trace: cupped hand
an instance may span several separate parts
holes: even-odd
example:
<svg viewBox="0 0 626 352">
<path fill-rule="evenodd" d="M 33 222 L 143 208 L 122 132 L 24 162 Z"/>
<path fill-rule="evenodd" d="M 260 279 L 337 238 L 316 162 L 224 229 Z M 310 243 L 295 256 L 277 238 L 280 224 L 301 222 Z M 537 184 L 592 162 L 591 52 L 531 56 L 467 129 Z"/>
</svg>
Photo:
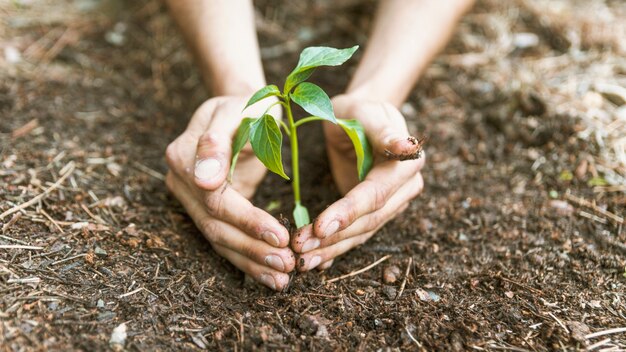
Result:
<svg viewBox="0 0 626 352">
<path fill-rule="evenodd" d="M 185 132 L 169 145 L 166 152 L 167 162 L 170 168 L 166 180 L 168 188 L 182 204 L 217 253 L 259 282 L 275 290 L 282 290 L 287 286 L 289 279 L 288 273 L 294 269 L 295 259 L 293 252 L 287 246 L 289 242 L 289 232 L 275 218 L 249 201 L 267 170 L 254 155 L 249 144 L 241 151 L 231 184 L 226 182 L 230 166 L 232 139 L 243 117 L 242 110 L 248 100 L 244 97 L 216 97 L 205 102 L 194 114 Z M 258 104 L 257 112 L 253 108 L 246 110 L 246 116 L 258 117 L 268 105 Z"/>
<path fill-rule="evenodd" d="M 330 266 L 334 258 L 365 242 L 375 234 L 382 226 L 405 210 L 411 200 L 422 191 L 424 182 L 420 171 L 424 164 L 424 157 L 419 141 L 409 134 L 404 117 L 393 105 L 383 102 L 366 100 L 346 95 L 341 95 L 332 99 L 337 118 L 356 119 L 360 121 L 372 146 L 374 157 L 373 167 L 364 180 L 359 182 L 356 169 L 356 158 L 351 142 L 340 127 L 329 123 L 324 123 L 324 128 L 331 171 L 336 184 L 343 197 L 330 206 L 311 224 L 301 228 L 291 241 L 292 247 L 296 252 L 301 253 L 298 263 L 298 270 L 305 271 L 315 268 L 324 269 Z"/>
</svg>

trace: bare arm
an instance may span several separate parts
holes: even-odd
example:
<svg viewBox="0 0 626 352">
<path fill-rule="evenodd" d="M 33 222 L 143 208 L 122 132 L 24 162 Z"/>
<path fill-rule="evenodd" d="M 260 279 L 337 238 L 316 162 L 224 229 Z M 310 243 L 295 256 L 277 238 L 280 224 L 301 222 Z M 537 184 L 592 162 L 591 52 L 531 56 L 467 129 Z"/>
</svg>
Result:
<svg viewBox="0 0 626 352">
<path fill-rule="evenodd" d="M 356 118 L 362 123 L 376 155 L 374 165 L 364 181 L 359 183 L 355 171 L 355 160 L 350 143 L 341 129 L 331 124 L 324 124 L 327 148 L 332 174 L 339 189 L 345 196 L 327 208 L 316 220 L 312 226 L 304 227 L 292 243 L 294 250 L 301 253 L 298 270 L 305 271 L 316 267 L 325 268 L 331 265 L 334 258 L 363 243 L 376 233 L 384 224 L 402 212 L 413 198 L 421 192 L 424 186 L 421 170 L 425 159 L 416 138 L 410 137 L 405 120 L 397 108 L 404 102 L 412 88 L 433 57 L 445 46 L 459 18 L 472 4 L 473 0 L 381 0 L 373 30 L 363 58 L 345 94 L 333 98 L 333 104 L 336 115 L 341 118 Z M 394 158 L 405 161 L 389 160 Z"/>
<path fill-rule="evenodd" d="M 422 0 L 383 0 L 380 4 L 373 30 L 363 58 L 348 88 L 347 93 L 361 98 L 385 101 L 398 106 L 404 101 L 421 74 L 436 54 L 444 47 L 452 33 L 459 18 L 473 4 L 474 0 L 446 0 L 442 1 Z"/>
<path fill-rule="evenodd" d="M 166 0 L 174 18 L 181 29 L 186 40 L 193 51 L 207 87 L 211 88 L 214 95 L 238 95 L 251 93 L 265 85 L 265 81 L 255 29 L 253 4 L 251 0 L 212 0 L 208 1 L 196 0 Z"/>
<path fill-rule="evenodd" d="M 275 290 L 282 290 L 289 281 L 288 272 L 292 271 L 295 265 L 294 253 L 287 247 L 289 236 L 287 229 L 268 213 L 250 203 L 247 197 L 251 197 L 266 171 L 262 163 L 256 159 L 248 145 L 240 154 L 235 175 L 232 184 L 224 184 L 230 167 L 232 138 L 243 117 L 242 111 L 251 94 L 266 84 L 264 77 L 254 25 L 252 0 L 167 0 L 169 7 L 185 38 L 194 53 L 205 82 L 214 95 L 198 108 L 192 117 L 186 131 L 168 146 L 166 156 L 170 168 L 166 181 L 168 187 L 181 203 L 217 253 L 261 283 Z M 258 104 L 247 112 L 255 116 L 265 110 L 263 104 Z"/>
</svg>

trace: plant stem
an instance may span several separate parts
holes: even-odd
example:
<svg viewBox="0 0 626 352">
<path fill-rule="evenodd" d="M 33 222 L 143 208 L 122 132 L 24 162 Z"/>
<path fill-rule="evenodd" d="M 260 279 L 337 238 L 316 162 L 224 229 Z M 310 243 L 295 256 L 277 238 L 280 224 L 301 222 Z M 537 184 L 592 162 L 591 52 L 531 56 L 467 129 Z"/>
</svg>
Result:
<svg viewBox="0 0 626 352">
<path fill-rule="evenodd" d="M 293 181 L 292 185 L 294 192 L 294 200 L 296 205 L 300 204 L 301 197 L 300 196 L 299 162 L 298 147 L 298 142 L 296 129 L 297 127 L 294 121 L 291 109 L 290 103 L 290 99 L 288 95 L 284 96 L 286 112 L 290 131 L 288 135 L 290 139 L 292 160 L 292 165 Z"/>
<path fill-rule="evenodd" d="M 303 118 L 299 120 L 295 123 L 295 128 L 299 127 L 299 126 L 312 121 L 321 121 L 325 120 L 324 118 L 315 116 L 308 116 L 310 117 Z"/>
</svg>

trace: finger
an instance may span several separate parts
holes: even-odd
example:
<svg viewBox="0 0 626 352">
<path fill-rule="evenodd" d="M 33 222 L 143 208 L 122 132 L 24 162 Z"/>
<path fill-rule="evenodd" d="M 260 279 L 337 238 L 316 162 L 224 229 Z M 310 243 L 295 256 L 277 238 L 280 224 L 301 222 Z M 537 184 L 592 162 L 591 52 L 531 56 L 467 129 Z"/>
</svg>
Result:
<svg viewBox="0 0 626 352">
<path fill-rule="evenodd" d="M 297 230 L 291 239 L 291 248 L 295 251 L 299 253 L 304 253 L 319 248 L 321 244 L 321 240 L 313 234 L 313 224 L 309 224 Z"/>
<path fill-rule="evenodd" d="M 342 198 L 330 206 L 315 220 L 313 228 L 315 235 L 320 238 L 325 238 L 333 234 L 346 228 L 359 218 L 372 212 L 382 208 L 388 201 L 391 196 L 409 179 L 415 175 L 419 170 L 413 165 L 392 161 L 388 161 L 378 165 L 371 170 L 363 182 L 359 183 Z"/>
<path fill-rule="evenodd" d="M 171 176 L 176 178 L 182 185 L 176 187 L 183 187 L 197 196 L 193 199 L 200 199 L 203 201 L 198 203 L 205 212 L 212 217 L 227 223 L 237 228 L 245 233 L 249 236 L 264 241 L 272 246 L 281 248 L 287 246 L 289 242 L 289 232 L 278 220 L 263 210 L 255 206 L 247 199 L 231 187 L 227 186 L 221 190 L 210 192 L 199 190 L 195 188 L 191 189 L 178 178 L 174 175 Z"/>
<path fill-rule="evenodd" d="M 295 258 L 293 252 L 287 248 L 276 248 L 262 241 L 255 240 L 231 225 L 210 216 L 203 208 L 202 204 L 193 194 L 189 192 L 185 184 L 178 180 L 170 173 L 166 179 L 168 186 L 175 194 L 203 234 L 211 243 L 226 247 L 241 254 L 250 259 L 283 272 L 288 272 L 292 271 L 295 265 Z"/>
<path fill-rule="evenodd" d="M 289 282 L 289 275 L 275 271 L 252 261 L 239 253 L 223 246 L 217 245 L 213 245 L 214 250 L 221 256 L 225 258 L 239 269 L 249 275 L 257 281 L 274 290 L 281 291 L 287 287 Z"/>
<path fill-rule="evenodd" d="M 334 261 L 335 260 L 330 260 L 321 264 L 316 268 L 319 270 L 325 270 L 329 269 L 332 265 Z"/>
<path fill-rule="evenodd" d="M 285 273 L 291 272 L 295 266 L 295 257 L 292 251 L 288 248 L 275 248 L 262 241 L 256 240 L 251 238 L 236 228 L 226 223 L 206 215 L 195 223 L 209 241 L 213 244 L 220 245 L 236 252 L 247 258 L 252 260 L 259 264 L 264 265 Z"/>
<path fill-rule="evenodd" d="M 355 247 L 356 247 L 362 244 L 374 235 L 375 231 L 371 231 L 362 235 L 350 238 L 333 245 L 315 250 L 301 255 L 298 261 L 297 270 L 301 272 L 310 270 L 317 267 L 322 263 L 331 260 Z"/>
<path fill-rule="evenodd" d="M 209 127 L 198 141 L 194 176 L 196 184 L 201 188 L 208 190 L 216 190 L 226 179 L 230 166 L 232 151 L 232 140 L 238 127 L 241 122 L 241 111 L 237 109 L 231 104 L 225 104 L 218 101 L 217 105 L 214 110 Z"/>
<path fill-rule="evenodd" d="M 200 188 L 211 191 L 216 190 L 226 179 L 230 165 L 232 138 L 230 131 L 220 130 L 211 127 L 199 138 L 196 153 L 196 160 L 194 170 L 194 174 L 195 184 Z"/>
<path fill-rule="evenodd" d="M 409 134 L 404 116 L 391 104 L 374 103 L 361 106 L 362 112 L 358 117 L 364 127 L 369 139 L 372 143 L 375 151 L 383 155 L 407 159 L 418 155 L 421 147 L 417 139 Z"/>
<path fill-rule="evenodd" d="M 305 253 L 320 247 L 326 247 L 348 238 L 354 237 L 372 231 L 376 231 L 383 225 L 390 220 L 394 218 L 406 208 L 411 200 L 421 192 L 423 188 L 423 180 L 421 174 L 417 174 L 413 179 L 402 186 L 389 200 L 385 206 L 381 209 L 366 215 L 358 219 L 351 225 L 345 229 L 325 238 L 320 241 L 314 236 L 312 232 L 304 228 L 296 234 L 292 240 L 292 249 L 299 253 Z M 305 246 L 309 243 L 316 243 L 316 246 Z"/>
</svg>

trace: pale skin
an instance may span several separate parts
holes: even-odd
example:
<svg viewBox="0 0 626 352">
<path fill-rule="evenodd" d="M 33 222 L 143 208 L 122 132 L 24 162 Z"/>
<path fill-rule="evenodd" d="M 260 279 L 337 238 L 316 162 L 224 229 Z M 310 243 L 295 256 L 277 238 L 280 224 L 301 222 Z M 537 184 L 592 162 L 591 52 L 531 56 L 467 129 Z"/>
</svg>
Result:
<svg viewBox="0 0 626 352">
<path fill-rule="evenodd" d="M 289 283 L 289 272 L 328 268 L 336 257 L 367 241 L 386 223 L 401 213 L 422 190 L 424 185 L 421 173 L 425 158 L 401 161 L 390 159 L 388 155 L 415 155 L 418 147 L 410 138 L 405 119 L 398 110 L 429 63 L 447 42 L 457 21 L 472 4 L 473 0 L 388 0 L 380 1 L 373 30 L 360 63 L 345 93 L 332 99 L 337 118 L 356 118 L 363 124 L 375 155 L 373 168 L 362 182 L 358 181 L 353 147 L 341 128 L 324 122 L 324 131 L 332 175 L 343 197 L 331 205 L 310 224 L 302 228 L 291 239 L 287 230 L 272 216 L 249 201 L 267 170 L 255 157 L 249 145 L 241 152 L 232 185 L 226 181 L 230 163 L 232 138 L 244 114 L 241 110 L 251 95 L 266 84 L 254 26 L 253 5 L 250 0 L 168 0 L 168 6 L 194 53 L 205 82 L 215 96 L 204 103 L 194 114 L 185 132 L 168 146 L 166 154 L 170 170 L 167 176 L 167 186 L 179 200 L 217 253 L 259 282 L 275 290 L 283 290 Z M 272 102 L 264 101 L 246 110 L 246 116 L 257 116 Z M 280 110 L 273 110 L 273 116 L 281 117 Z"/>
</svg>

